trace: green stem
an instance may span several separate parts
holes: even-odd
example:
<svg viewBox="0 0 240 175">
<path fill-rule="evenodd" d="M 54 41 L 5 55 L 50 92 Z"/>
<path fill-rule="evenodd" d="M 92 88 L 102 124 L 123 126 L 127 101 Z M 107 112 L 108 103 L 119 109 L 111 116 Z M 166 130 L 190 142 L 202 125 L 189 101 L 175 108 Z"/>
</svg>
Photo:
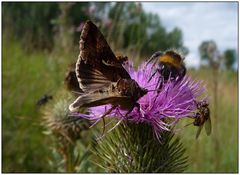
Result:
<svg viewBox="0 0 240 175">
<path fill-rule="evenodd" d="M 215 167 L 216 173 L 219 169 L 219 167 L 220 163 L 219 160 L 221 160 L 219 152 L 219 140 L 217 135 L 218 131 L 218 121 L 217 123 L 218 119 L 217 117 L 218 115 L 218 69 L 213 69 L 213 88 L 214 104 L 214 113 L 213 118 L 214 116 L 214 121 L 217 121 L 215 122 L 214 123 L 214 132 L 215 130 L 213 137 L 214 135 L 214 142 L 215 158 Z"/>
</svg>

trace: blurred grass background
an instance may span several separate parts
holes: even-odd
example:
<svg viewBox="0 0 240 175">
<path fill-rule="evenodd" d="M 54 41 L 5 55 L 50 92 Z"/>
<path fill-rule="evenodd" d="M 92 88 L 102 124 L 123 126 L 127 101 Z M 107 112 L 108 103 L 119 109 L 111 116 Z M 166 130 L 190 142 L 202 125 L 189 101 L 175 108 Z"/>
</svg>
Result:
<svg viewBox="0 0 240 175">
<path fill-rule="evenodd" d="M 187 54 L 188 50 L 184 45 L 181 29 L 176 28 L 168 33 L 156 15 L 145 13 L 142 8 L 140 3 L 86 3 L 2 3 L 3 12 L 2 61 L 2 172 L 56 172 L 49 162 L 52 154 L 51 146 L 52 142 L 49 136 L 43 134 L 45 128 L 41 125 L 42 117 L 40 110 L 36 105 L 37 100 L 45 94 L 56 95 L 58 90 L 64 87 L 63 81 L 68 66 L 77 59 L 78 52 L 78 41 L 82 25 L 85 20 L 90 19 L 99 25 L 113 50 L 117 53 L 123 53 L 138 64 L 157 50 L 165 50 L 171 48 L 176 48 Z M 238 172 L 238 103 L 237 94 L 238 90 L 237 71 L 230 69 L 220 69 L 218 79 L 218 117 L 212 117 L 212 135 L 208 137 L 203 130 L 198 140 L 195 140 L 196 128 L 192 126 L 186 127 L 179 134 L 189 156 L 190 165 L 186 172 Z M 211 111 L 213 111 L 214 77 L 210 66 L 205 66 L 197 70 L 188 68 L 188 74 L 198 80 L 203 80 L 208 90 Z M 216 137 L 219 141 L 216 155 Z M 101 171 L 98 169 L 90 169 L 83 171 Z M 179 126 L 183 126 L 189 121 L 183 121 Z"/>
</svg>

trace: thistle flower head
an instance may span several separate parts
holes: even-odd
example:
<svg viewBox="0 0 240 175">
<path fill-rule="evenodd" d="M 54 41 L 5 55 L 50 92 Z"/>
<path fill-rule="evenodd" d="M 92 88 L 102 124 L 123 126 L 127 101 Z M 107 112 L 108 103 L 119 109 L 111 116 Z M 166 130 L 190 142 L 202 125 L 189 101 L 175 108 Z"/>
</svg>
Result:
<svg viewBox="0 0 240 175">
<path fill-rule="evenodd" d="M 142 87 L 148 89 L 149 91 L 148 93 L 137 101 L 140 106 L 140 110 L 136 107 L 126 116 L 127 111 L 122 110 L 119 108 L 114 109 L 107 117 L 112 118 L 116 118 L 120 121 L 118 123 L 124 120 L 135 123 L 146 123 L 152 126 L 154 133 L 159 140 L 162 131 L 164 130 L 169 131 L 171 126 L 176 124 L 180 119 L 193 115 L 197 109 L 196 100 L 202 95 L 205 90 L 201 85 L 201 82 L 197 82 L 193 81 L 190 77 L 185 76 L 182 80 L 178 82 L 174 81 L 170 81 L 166 82 L 159 92 L 156 91 L 157 87 L 157 83 L 159 79 L 160 74 L 155 74 L 152 79 L 148 81 L 152 74 L 153 65 L 146 65 L 146 63 L 143 64 L 135 71 L 131 62 L 125 65 L 125 68 L 133 79 Z M 105 106 L 100 106 L 89 108 L 89 114 L 78 114 L 78 115 L 93 121 L 96 123 L 100 120 L 102 115 L 109 109 L 111 108 L 111 105 L 103 105 Z"/>
<path fill-rule="evenodd" d="M 86 119 L 76 120 L 76 118 L 69 117 L 70 113 L 70 112 L 68 108 L 68 105 L 72 98 L 69 94 L 64 94 L 62 95 L 66 98 L 62 99 L 58 99 L 54 101 L 56 103 L 53 103 L 48 106 L 45 107 L 43 111 L 43 119 L 44 119 L 42 123 L 47 129 L 56 135 L 59 136 L 67 137 L 67 139 L 73 141 L 77 140 L 80 136 L 81 131 L 88 129 L 90 125 L 89 121 L 85 120 Z"/>
</svg>

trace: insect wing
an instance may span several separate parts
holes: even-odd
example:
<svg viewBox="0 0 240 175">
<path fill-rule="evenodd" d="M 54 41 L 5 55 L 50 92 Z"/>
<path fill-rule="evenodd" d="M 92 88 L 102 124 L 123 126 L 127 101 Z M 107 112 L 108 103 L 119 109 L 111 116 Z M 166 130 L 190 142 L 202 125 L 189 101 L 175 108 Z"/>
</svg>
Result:
<svg viewBox="0 0 240 175">
<path fill-rule="evenodd" d="M 199 136 L 203 127 L 203 125 L 202 125 L 200 126 L 199 126 L 196 134 L 196 138 L 197 140 Z"/>
<path fill-rule="evenodd" d="M 99 90 L 97 89 L 102 89 L 106 88 L 110 86 L 112 82 L 100 71 L 95 67 L 92 66 L 88 64 L 85 64 L 84 61 L 80 60 L 81 61 L 77 64 L 77 68 L 76 71 L 80 88 L 85 92 L 89 92 Z"/>
<path fill-rule="evenodd" d="M 97 91 L 84 94 L 80 96 L 69 106 L 69 110 L 72 112 L 76 111 L 78 108 L 83 107 L 91 107 L 104 105 L 108 104 L 117 105 L 122 102 L 131 100 L 131 98 L 127 96 L 123 96 L 116 91 L 114 92 L 110 92 L 109 90 L 105 90 L 103 91 Z"/>
<path fill-rule="evenodd" d="M 211 125 L 211 121 L 210 116 L 205 122 L 205 130 L 207 135 L 210 135 L 211 133 L 212 128 Z"/>
<path fill-rule="evenodd" d="M 81 72 L 79 72 L 81 69 L 82 62 L 92 67 L 96 70 L 100 71 L 104 77 L 110 81 L 115 82 L 120 78 L 131 78 L 127 71 L 124 69 L 121 63 L 116 57 L 112 51 L 104 37 L 97 27 L 90 21 L 87 21 L 84 26 L 81 34 L 80 41 L 80 53 L 77 61 L 76 68 L 76 73 L 80 84 L 81 74 Z M 91 86 L 90 89 L 92 89 Z"/>
</svg>

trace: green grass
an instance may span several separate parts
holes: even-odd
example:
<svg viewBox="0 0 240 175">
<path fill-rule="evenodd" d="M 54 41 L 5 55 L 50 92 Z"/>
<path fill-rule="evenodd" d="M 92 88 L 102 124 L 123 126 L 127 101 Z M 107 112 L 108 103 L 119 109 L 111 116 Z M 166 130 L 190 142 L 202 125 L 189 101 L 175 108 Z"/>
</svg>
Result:
<svg viewBox="0 0 240 175">
<path fill-rule="evenodd" d="M 212 134 L 208 137 L 205 132 L 204 127 L 198 140 L 195 140 L 196 127 L 190 126 L 184 129 L 181 134 L 184 143 L 187 148 L 187 151 L 190 157 L 190 166 L 187 172 L 238 172 L 238 112 L 237 89 L 237 74 L 229 71 L 224 72 L 220 72 L 219 77 L 218 105 L 218 116 L 214 115 L 213 92 L 213 77 L 210 69 L 203 69 L 201 70 L 188 72 L 196 79 L 203 80 L 206 85 L 208 92 L 210 103 L 211 116 L 212 124 Z M 217 141 L 218 151 L 216 151 L 215 147 Z M 188 123 L 185 120 L 184 124 Z M 218 165 L 215 164 L 218 162 Z"/>
<path fill-rule="evenodd" d="M 67 66 L 76 56 L 79 52 L 73 52 L 73 54 L 52 54 L 39 52 L 29 53 L 23 51 L 23 47 L 17 41 L 9 41 L 3 38 L 2 80 L 2 116 L 3 160 L 3 172 L 48 172 L 53 171 L 47 162 L 50 158 L 49 137 L 43 134 L 44 129 L 41 125 L 41 114 L 35 104 L 38 99 L 46 93 L 55 94 L 55 92 L 63 87 L 63 82 L 64 76 Z M 198 140 L 195 140 L 195 136 L 196 128 L 192 126 L 187 127 L 179 133 L 190 157 L 189 156 L 190 165 L 186 172 L 238 172 L 238 138 L 237 134 L 238 128 L 238 124 L 237 83 L 237 74 L 229 72 L 221 72 L 219 78 L 219 106 L 218 115 L 216 118 L 212 116 L 213 131 L 211 136 L 207 137 L 203 130 Z M 212 110 L 212 100 L 213 88 L 211 72 L 207 69 L 201 70 L 188 72 L 196 79 L 202 79 L 206 83 L 210 100 L 210 106 Z M 214 144 L 217 137 L 219 140 L 219 148 L 218 155 L 215 154 Z M 216 169 L 215 164 L 218 159 L 220 166 Z M 214 129 L 217 123 L 219 130 Z M 183 121 L 182 125 L 188 122 Z"/>
<path fill-rule="evenodd" d="M 32 54 L 24 52 L 23 46 L 15 41 L 9 41 L 5 39 L 3 41 L 2 77 L 2 89 L 3 87 L 2 105 L 3 151 L 3 172 L 44 172 L 49 171 L 47 161 L 49 153 L 48 145 L 46 137 L 42 133 L 44 128 L 40 125 L 41 119 L 39 109 L 36 105 L 37 100 L 46 93 L 54 95 L 54 93 L 58 88 L 63 86 L 64 73 L 65 73 L 67 65 L 62 63 L 54 57 L 48 54 L 39 52 Z"/>
</svg>

